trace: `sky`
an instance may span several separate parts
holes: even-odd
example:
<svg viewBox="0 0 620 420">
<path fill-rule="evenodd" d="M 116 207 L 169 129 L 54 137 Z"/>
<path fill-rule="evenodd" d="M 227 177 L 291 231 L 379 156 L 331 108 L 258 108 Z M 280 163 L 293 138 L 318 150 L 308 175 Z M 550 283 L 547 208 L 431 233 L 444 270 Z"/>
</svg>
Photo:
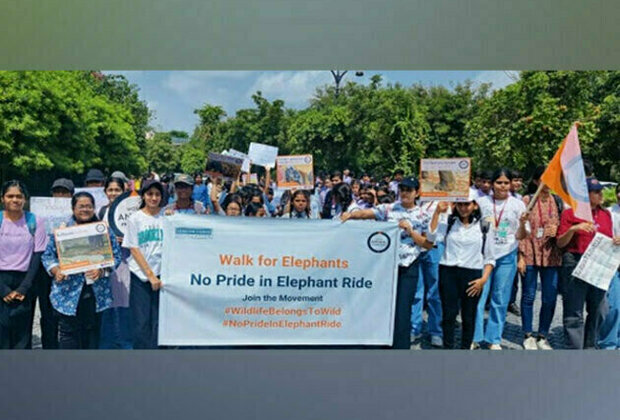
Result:
<svg viewBox="0 0 620 420">
<path fill-rule="evenodd" d="M 141 98 L 146 101 L 154 116 L 151 123 L 156 131 L 165 131 L 178 130 L 191 134 L 199 120 L 193 111 L 206 103 L 222 106 L 230 117 L 239 109 L 254 107 L 250 96 L 259 90 L 268 100 L 283 99 L 286 107 L 299 109 L 307 106 L 317 87 L 335 83 L 330 71 L 105 71 L 106 74 L 121 74 L 139 87 Z M 467 80 L 477 83 L 491 83 L 493 89 L 499 89 L 515 81 L 518 77 L 518 73 L 513 71 L 364 71 L 364 75 L 360 77 L 355 76 L 356 71 L 349 71 L 343 79 L 342 84 L 348 81 L 367 84 L 373 75 L 380 74 L 383 78 L 384 83 L 400 83 L 406 87 L 419 82 L 426 86 L 435 86 L 442 85 L 448 87 Z"/>
</svg>

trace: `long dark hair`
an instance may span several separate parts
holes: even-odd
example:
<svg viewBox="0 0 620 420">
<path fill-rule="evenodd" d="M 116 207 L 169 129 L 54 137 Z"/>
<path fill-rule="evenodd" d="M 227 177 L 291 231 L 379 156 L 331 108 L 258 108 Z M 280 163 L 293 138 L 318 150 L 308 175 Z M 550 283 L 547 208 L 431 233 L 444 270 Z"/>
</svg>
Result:
<svg viewBox="0 0 620 420">
<path fill-rule="evenodd" d="M 159 206 L 160 208 L 163 207 L 164 195 L 164 190 L 162 184 L 158 182 L 155 182 L 147 188 L 145 190 L 144 188 L 140 191 L 141 203 L 139 209 L 143 209 L 146 205 L 144 197 L 145 197 L 146 191 L 147 193 L 150 189 L 155 188 L 159 191 L 161 196 Z"/>
<path fill-rule="evenodd" d="M 457 219 L 460 219 L 460 214 L 459 216 L 458 211 L 455 206 L 454 212 L 448 216 L 447 225 L 446 236 L 448 235 Z M 482 219 L 481 211 L 479 205 L 468 217 L 468 223 L 472 224 Z"/>
<path fill-rule="evenodd" d="M 79 199 L 85 197 L 89 199 L 93 207 L 93 215 L 91 219 L 81 223 L 85 223 L 94 222 L 98 221 L 97 215 L 96 215 L 94 210 L 95 204 L 95 200 L 93 196 L 93 195 L 88 192 L 83 191 L 81 192 L 76 193 L 72 196 L 71 203 L 72 211 L 74 211 L 76 206 Z M 72 215 L 72 218 L 77 222 L 74 215 Z"/>
<path fill-rule="evenodd" d="M 546 168 L 544 165 L 541 165 L 536 167 L 528 184 L 527 191 L 528 194 L 534 194 L 538 188 L 538 186 L 533 182 L 535 181 L 539 181 L 544 172 L 545 172 Z"/>
<path fill-rule="evenodd" d="M 311 209 L 310 202 L 310 194 L 308 191 L 304 190 L 296 190 L 292 195 L 290 199 L 289 214 L 289 218 L 292 218 L 292 213 L 294 209 L 293 200 L 299 195 L 303 195 L 307 202 L 305 210 L 304 210 L 308 218 L 310 218 Z"/>
<path fill-rule="evenodd" d="M 125 183 L 121 178 L 115 177 L 111 177 L 106 180 L 106 181 L 104 185 L 104 192 L 106 191 L 111 183 L 115 183 L 119 185 L 122 191 L 125 192 Z"/>
<path fill-rule="evenodd" d="M 335 203 L 340 205 L 342 209 L 342 212 L 346 212 L 353 200 L 352 195 L 352 191 L 351 187 L 347 184 L 342 182 L 335 185 L 332 189 L 332 197 Z"/>
<path fill-rule="evenodd" d="M 26 200 L 27 198 L 28 200 L 29 194 L 25 184 L 22 181 L 18 180 L 10 180 L 2 184 L 1 193 L 1 197 L 3 197 L 7 193 L 9 188 L 13 187 L 17 187 L 24 196 Z"/>
</svg>

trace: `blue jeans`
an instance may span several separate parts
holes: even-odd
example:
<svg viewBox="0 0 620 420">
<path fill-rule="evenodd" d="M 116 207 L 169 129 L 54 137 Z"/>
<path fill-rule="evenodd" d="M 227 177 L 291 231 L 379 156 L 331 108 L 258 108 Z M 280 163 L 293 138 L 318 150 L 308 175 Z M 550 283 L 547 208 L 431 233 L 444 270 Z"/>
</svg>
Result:
<svg viewBox="0 0 620 420">
<path fill-rule="evenodd" d="M 131 312 L 130 308 L 118 307 L 107 309 L 103 312 L 101 322 L 101 332 L 99 346 L 100 349 L 133 349 L 132 343 Z"/>
<path fill-rule="evenodd" d="M 474 335 L 474 342 L 478 343 L 485 341 L 490 344 L 500 344 L 506 318 L 507 310 L 512 290 L 514 277 L 517 270 L 517 250 L 512 252 L 496 260 L 496 265 L 489 279 L 485 284 L 478 305 L 476 319 L 476 325 Z M 489 313 L 489 318 L 486 327 L 486 333 L 484 327 L 484 315 L 485 303 L 490 292 L 491 296 L 491 303 Z"/>
<path fill-rule="evenodd" d="M 558 281 L 559 267 L 546 267 L 532 266 L 528 265 L 522 281 L 521 313 L 523 333 L 530 334 L 533 332 L 533 306 L 536 295 L 538 274 L 540 273 L 542 292 L 542 303 L 539 316 L 539 326 L 538 331 L 540 335 L 546 336 L 549 331 L 555 310 L 558 292 Z"/>
<path fill-rule="evenodd" d="M 597 346 L 602 349 L 620 349 L 620 273 L 617 272 L 611 283 L 607 292 L 608 310 L 600 329 Z"/>
<path fill-rule="evenodd" d="M 419 259 L 420 263 L 420 276 L 412 308 L 411 320 L 412 326 L 411 334 L 418 335 L 422 332 L 424 302 L 426 299 L 428 315 L 428 328 L 430 336 L 437 336 L 442 337 L 442 312 L 441 301 L 439 293 L 439 262 L 444 250 L 444 244 L 440 243 L 434 248 L 422 254 Z"/>
</svg>

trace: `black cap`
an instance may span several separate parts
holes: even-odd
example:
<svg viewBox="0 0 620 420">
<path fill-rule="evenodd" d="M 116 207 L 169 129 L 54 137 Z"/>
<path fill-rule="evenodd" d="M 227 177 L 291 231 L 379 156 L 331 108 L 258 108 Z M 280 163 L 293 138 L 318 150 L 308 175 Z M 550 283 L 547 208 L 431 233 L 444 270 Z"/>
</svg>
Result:
<svg viewBox="0 0 620 420">
<path fill-rule="evenodd" d="M 419 181 L 414 177 L 407 177 L 402 179 L 399 183 L 399 187 L 406 187 L 411 188 L 415 190 L 419 190 Z"/>
<path fill-rule="evenodd" d="M 105 181 L 105 177 L 102 171 L 98 169 L 90 169 L 87 173 L 85 180 L 85 184 L 86 183 L 93 181 L 98 182 L 103 182 Z"/>
<path fill-rule="evenodd" d="M 62 188 L 68 191 L 73 195 L 74 193 L 74 188 L 75 190 L 74 184 L 70 179 L 64 178 L 59 178 L 54 181 L 51 188 L 52 191 L 59 188 Z"/>
<path fill-rule="evenodd" d="M 603 189 L 603 185 L 595 178 L 594 177 L 590 177 L 586 179 L 587 184 L 588 192 L 595 191 L 600 191 Z"/>
</svg>

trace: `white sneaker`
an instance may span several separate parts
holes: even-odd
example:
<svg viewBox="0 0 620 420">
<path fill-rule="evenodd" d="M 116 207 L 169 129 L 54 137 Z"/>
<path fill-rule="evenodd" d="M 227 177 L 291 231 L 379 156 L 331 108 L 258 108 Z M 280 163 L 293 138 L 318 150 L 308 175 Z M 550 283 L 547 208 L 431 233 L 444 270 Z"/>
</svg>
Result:
<svg viewBox="0 0 620 420">
<path fill-rule="evenodd" d="M 478 343 L 474 342 L 472 342 L 470 346 L 470 350 L 475 350 L 480 349 L 480 345 Z"/>
<path fill-rule="evenodd" d="M 443 341 L 442 337 L 436 336 L 432 336 L 431 339 L 431 345 L 434 347 L 443 347 Z"/>
<path fill-rule="evenodd" d="M 543 350 L 553 350 L 548 341 L 546 338 L 541 338 L 537 341 L 537 345 L 538 349 Z"/>
<path fill-rule="evenodd" d="M 536 339 L 532 336 L 528 336 L 523 342 L 523 346 L 525 350 L 537 350 L 538 348 Z"/>
<path fill-rule="evenodd" d="M 500 344 L 491 344 L 489 348 L 491 350 L 502 350 L 502 348 Z"/>
</svg>

